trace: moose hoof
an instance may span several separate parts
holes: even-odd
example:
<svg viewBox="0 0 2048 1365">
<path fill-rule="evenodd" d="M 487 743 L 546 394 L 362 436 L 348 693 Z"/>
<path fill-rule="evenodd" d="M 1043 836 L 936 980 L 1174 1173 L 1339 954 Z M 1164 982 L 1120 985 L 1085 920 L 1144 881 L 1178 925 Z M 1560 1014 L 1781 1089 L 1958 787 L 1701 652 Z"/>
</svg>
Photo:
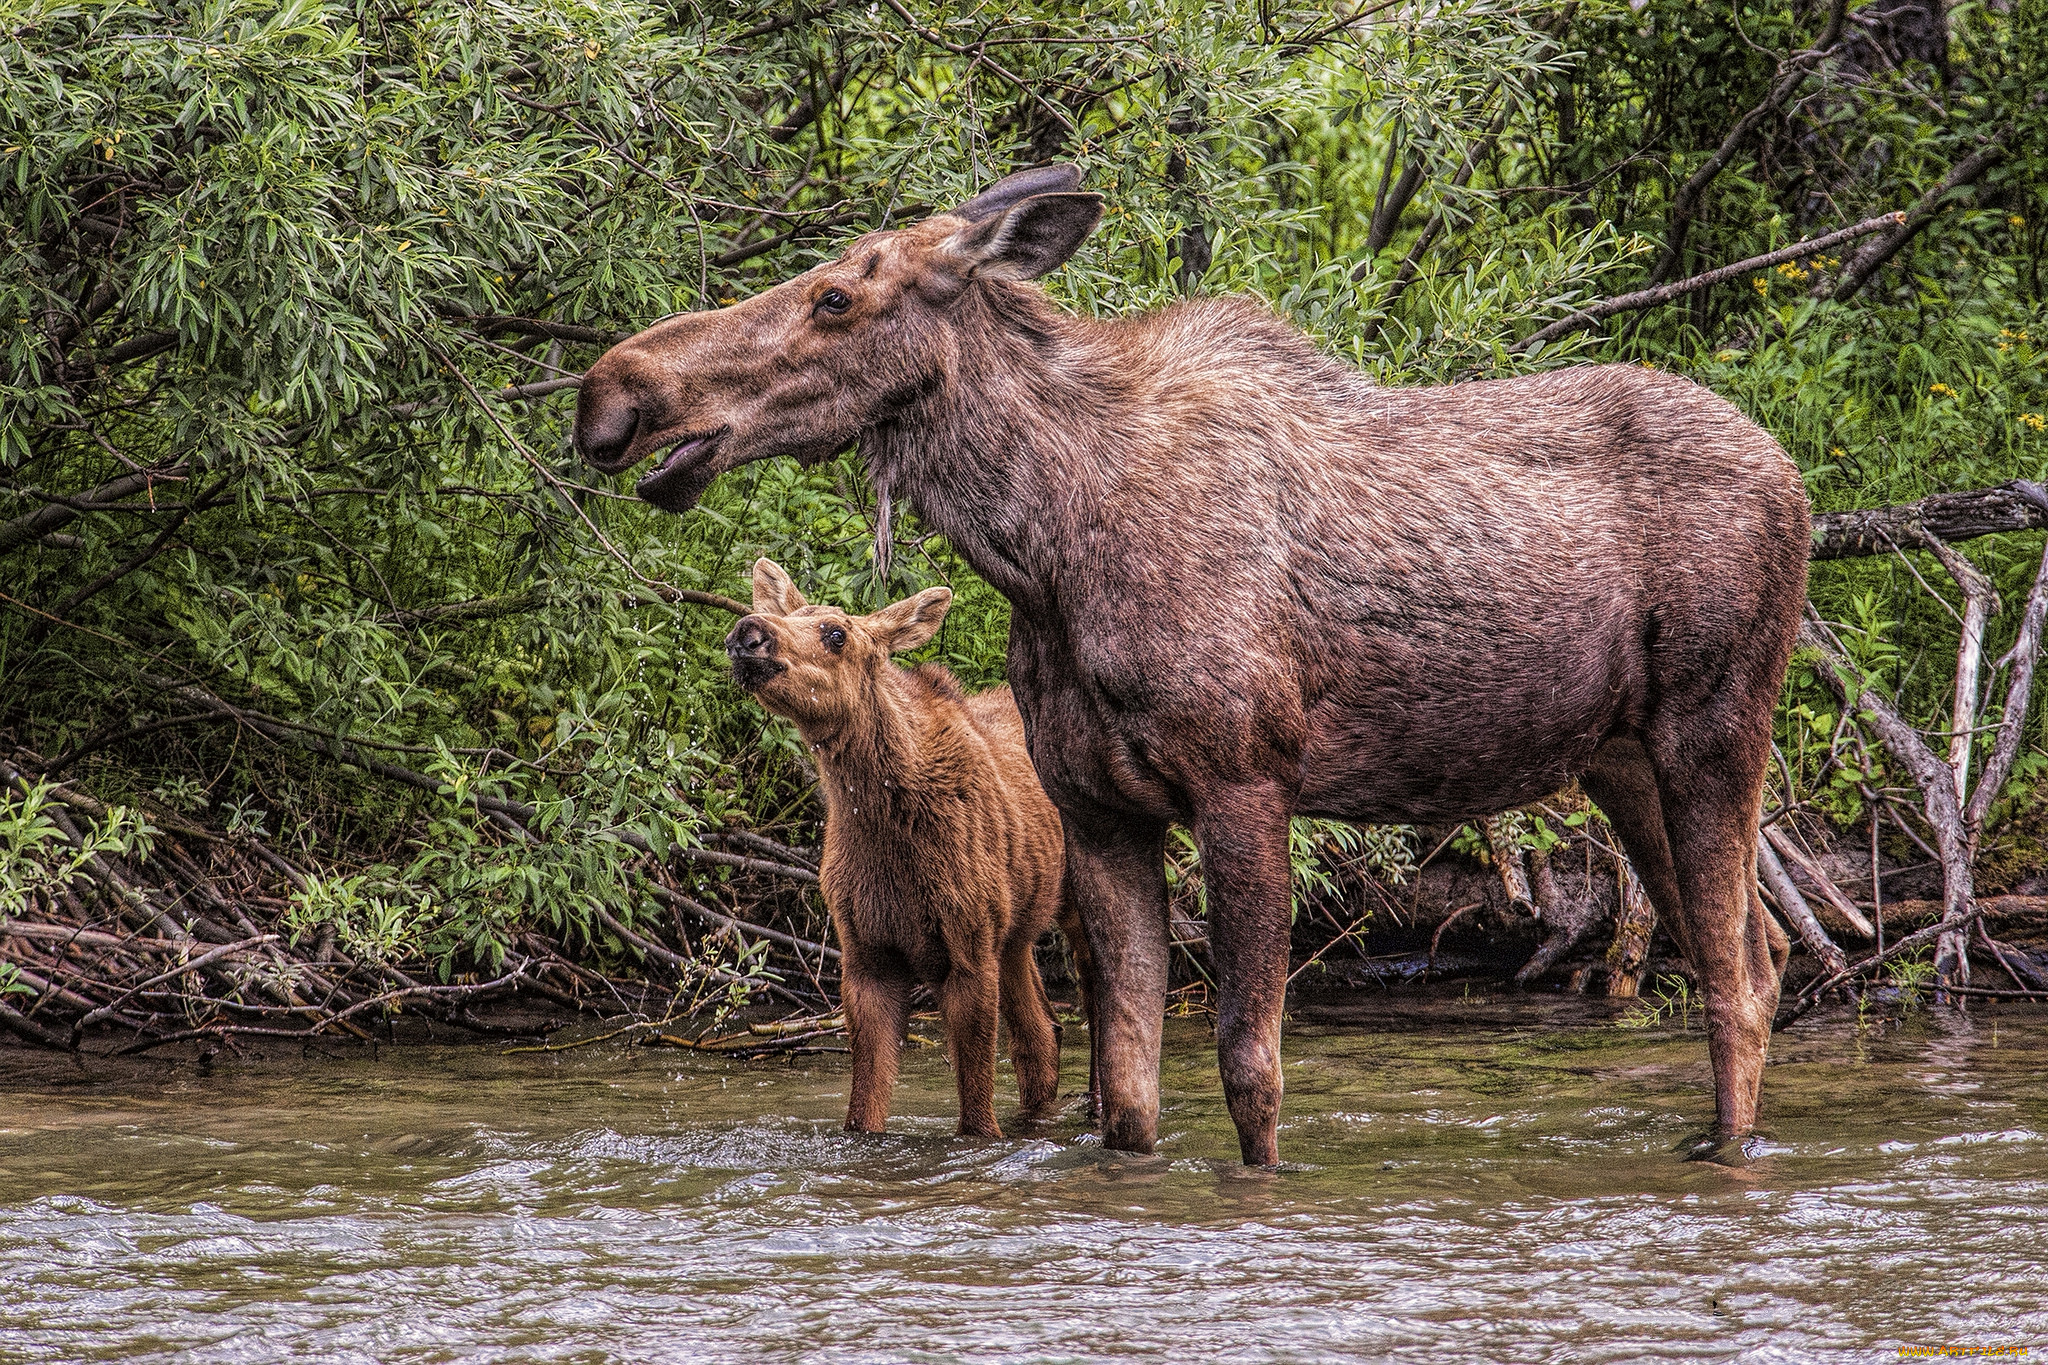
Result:
<svg viewBox="0 0 2048 1365">
<path fill-rule="evenodd" d="M 1683 1160 L 1690 1162 L 1704 1162 L 1731 1168 L 1744 1168 L 1766 1153 L 1768 1143 L 1755 1132 L 1732 1136 L 1713 1131 L 1683 1141 L 1674 1149 L 1682 1153 Z"/>
</svg>

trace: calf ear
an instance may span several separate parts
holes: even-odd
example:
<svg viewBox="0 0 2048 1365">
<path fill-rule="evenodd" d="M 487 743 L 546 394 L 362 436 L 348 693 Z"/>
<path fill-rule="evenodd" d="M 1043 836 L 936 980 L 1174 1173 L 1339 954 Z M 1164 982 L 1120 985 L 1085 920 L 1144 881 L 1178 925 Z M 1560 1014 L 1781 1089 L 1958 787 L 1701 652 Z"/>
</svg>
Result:
<svg viewBox="0 0 2048 1365">
<path fill-rule="evenodd" d="M 753 567 L 753 612 L 762 615 L 786 616 L 806 605 L 806 601 L 785 571 L 771 560 L 761 557 Z"/>
<path fill-rule="evenodd" d="M 950 607 L 953 595 L 949 588 L 934 587 L 886 607 L 867 618 L 867 627 L 891 654 L 914 649 L 926 643 L 936 635 Z"/>
<path fill-rule="evenodd" d="M 940 251 L 967 275 L 1020 281 L 1038 278 L 1066 263 L 1098 223 L 1103 213 L 1103 197 L 1093 193 L 1043 193 L 1024 198 L 1005 211 L 992 213 L 958 230 L 943 243 Z"/>
</svg>

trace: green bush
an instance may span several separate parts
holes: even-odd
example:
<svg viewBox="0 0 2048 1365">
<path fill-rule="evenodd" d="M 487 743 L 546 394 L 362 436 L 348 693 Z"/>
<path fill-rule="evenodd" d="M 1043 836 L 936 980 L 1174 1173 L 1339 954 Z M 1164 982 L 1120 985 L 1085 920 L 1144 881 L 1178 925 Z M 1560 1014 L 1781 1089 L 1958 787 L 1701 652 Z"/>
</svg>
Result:
<svg viewBox="0 0 2048 1365">
<path fill-rule="evenodd" d="M 1852 302 L 1814 303 L 1785 271 L 1513 356 L 1508 344 L 1591 297 L 1635 288 L 1674 232 L 1672 193 L 1813 31 L 1805 6 L 1726 13 L 1670 1 L 1518 7 L 1141 4 L 664 6 L 641 3 L 26 0 L 0 34 L 0 735 L 27 771 L 47 762 L 106 800 L 268 841 L 313 871 L 292 921 L 383 955 L 490 964 L 521 926 L 594 941 L 592 904 L 632 920 L 631 838 L 660 851 L 731 821 L 808 843 L 815 812 L 799 745 L 724 681 L 724 614 L 687 594 L 742 594 L 752 558 L 773 555 L 816 597 L 866 609 L 944 579 L 959 599 L 931 653 L 978 687 L 1002 678 L 1007 607 L 908 516 L 886 570 L 873 557 L 874 494 L 852 454 L 810 469 L 764 463 L 723 481 L 681 521 L 594 483 L 567 446 L 570 377 L 614 338 L 674 310 L 719 306 L 833 253 L 845 236 L 944 206 L 1019 163 L 1070 158 L 1112 205 L 1094 243 L 1048 285 L 1070 308 L 1120 314 L 1193 292 L 1254 291 L 1384 382 L 1448 381 L 1606 356 L 1678 368 L 1736 400 L 1787 443 L 1824 508 L 2043 475 L 2039 143 L 2025 140 Z M 1684 224 L 1681 271 L 1734 259 L 1913 199 L 2027 103 L 2039 4 L 1957 10 L 1944 87 L 1926 62 L 1831 76 L 1830 96 L 1764 126 Z M 1915 715 L 1936 721 L 1947 620 L 1896 561 L 1829 566 L 1815 576 L 1823 610 L 1859 622 Z M 2012 537 L 1971 547 L 2016 600 L 2034 547 Z M 1411 164 L 1418 189 L 1375 254 L 1366 233 Z M 532 808 L 532 842 L 474 803 L 477 796 Z M 1818 692 L 1798 689 L 1783 737 L 1820 720 Z M 1888 152 L 1867 166 L 1852 154 L 1869 137 Z"/>
</svg>

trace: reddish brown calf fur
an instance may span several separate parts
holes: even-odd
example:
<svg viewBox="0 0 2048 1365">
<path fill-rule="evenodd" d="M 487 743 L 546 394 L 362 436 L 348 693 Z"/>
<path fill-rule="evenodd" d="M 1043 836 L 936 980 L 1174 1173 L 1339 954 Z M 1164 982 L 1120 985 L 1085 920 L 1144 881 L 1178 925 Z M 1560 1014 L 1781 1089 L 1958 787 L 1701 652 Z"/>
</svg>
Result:
<svg viewBox="0 0 2048 1365">
<path fill-rule="evenodd" d="M 1069 167 L 1012 175 L 954 212 L 854 241 L 843 256 L 726 310 L 672 317 L 610 350 L 583 378 L 576 439 L 587 460 L 611 473 L 668 449 L 641 496 L 680 513 L 725 469 L 775 454 L 822 460 L 857 439 L 877 485 L 907 498 L 1013 605 L 1008 668 L 1038 774 L 1064 821 L 1068 881 L 1098 963 L 1099 1067 L 1105 1145 L 1144 1152 L 1154 1145 L 1167 941 L 1162 846 L 1170 821 L 1190 826 L 1203 857 L 1217 988 L 1219 1068 L 1246 1162 L 1273 1163 L 1281 1092 L 1280 1023 L 1289 963 L 1288 817 L 1299 813 L 1375 822 L 1459 819 L 1526 803 L 1578 778 L 1606 812 L 1703 988 L 1721 1134 L 1752 1129 L 1787 941 L 1759 901 L 1752 858 L 1771 721 L 1804 599 L 1808 506 L 1797 472 L 1773 440 L 1724 401 L 1683 379 L 1634 366 L 1580 368 L 1454 387 L 1379 388 L 1250 299 L 1200 300 L 1117 321 L 1068 315 L 1028 283 L 1077 251 L 1102 211 Z"/>
<path fill-rule="evenodd" d="M 888 657 L 932 639 L 950 606 L 951 591 L 935 587 L 863 618 L 806 602 L 783 570 L 764 558 L 754 565 L 754 612 L 735 625 L 725 641 L 735 679 L 769 710 L 795 722 L 815 757 L 827 811 L 821 883 L 843 954 L 841 992 L 854 1057 L 846 1128 L 880 1132 L 888 1115 L 911 989 L 919 981 L 935 987 L 957 1075 L 960 1134 L 999 1138 L 994 1096 L 998 1012 L 1006 1024 L 1023 1109 L 1041 1111 L 1057 1097 L 1060 1038 L 1033 955 L 1034 944 L 1058 918 L 1073 945 L 1086 1010 L 1090 969 L 1085 941 L 1062 896 L 1062 838 L 1058 817 L 1032 770 L 1017 709 L 1007 686 L 966 697 L 951 674 L 934 663 L 906 671 Z"/>
</svg>

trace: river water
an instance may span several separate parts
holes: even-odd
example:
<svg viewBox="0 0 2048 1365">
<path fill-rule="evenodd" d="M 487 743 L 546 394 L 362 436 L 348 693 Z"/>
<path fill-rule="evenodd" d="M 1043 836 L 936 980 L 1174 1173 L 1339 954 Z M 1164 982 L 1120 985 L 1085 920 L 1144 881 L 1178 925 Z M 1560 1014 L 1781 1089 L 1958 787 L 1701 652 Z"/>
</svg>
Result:
<svg viewBox="0 0 2048 1365">
<path fill-rule="evenodd" d="M 0 1055 L 0 1361 L 1080 1361 L 1898 1360 L 1902 1347 L 2048 1344 L 2048 1016 L 2034 1009 L 1884 1023 L 1835 1014 L 1779 1038 L 1764 1089 L 1769 1132 L 1738 1169 L 1678 1158 L 1712 1105 L 1700 1032 L 1619 1030 L 1589 1005 L 1524 998 L 1330 1011 L 1289 1026 L 1283 1170 L 1241 1170 L 1202 1022 L 1169 1020 L 1160 1156 L 1147 1160 L 1102 1152 L 1074 1114 L 998 1143 L 953 1138 L 949 1073 L 936 1050 L 910 1053 L 889 1134 L 854 1138 L 839 1131 L 848 1074 L 844 1055 L 736 1063 L 608 1043 L 549 1055 L 426 1045 L 218 1065 L 68 1065 Z M 1069 1083 L 1085 1065 L 1070 1028 Z"/>
</svg>

